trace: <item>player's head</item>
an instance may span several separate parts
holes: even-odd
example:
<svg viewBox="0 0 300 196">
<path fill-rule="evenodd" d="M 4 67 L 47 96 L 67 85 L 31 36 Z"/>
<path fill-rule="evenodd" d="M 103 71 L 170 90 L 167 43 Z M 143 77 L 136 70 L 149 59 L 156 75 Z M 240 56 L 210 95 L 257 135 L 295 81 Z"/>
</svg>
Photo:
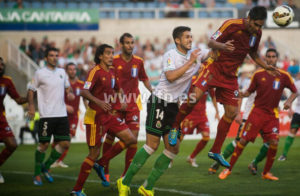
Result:
<svg viewBox="0 0 300 196">
<path fill-rule="evenodd" d="M 94 62 L 97 64 L 102 64 L 102 63 L 107 66 L 113 65 L 112 64 L 114 52 L 113 47 L 107 44 L 103 44 L 97 47 L 94 59 Z"/>
<path fill-rule="evenodd" d="M 134 47 L 134 40 L 133 36 L 129 33 L 124 33 L 120 38 L 119 42 L 120 42 L 122 49 L 122 53 L 124 53 L 126 55 L 132 55 L 132 54 Z"/>
<path fill-rule="evenodd" d="M 250 33 L 255 33 L 259 31 L 262 27 L 263 26 L 265 21 L 267 18 L 267 11 L 265 7 L 261 6 L 256 6 L 252 8 L 249 13 L 248 16 L 247 20 L 248 22 L 247 28 Z"/>
<path fill-rule="evenodd" d="M 51 47 L 49 48 L 47 48 L 45 52 L 45 58 L 47 62 L 47 65 L 49 65 L 53 67 L 56 67 L 58 60 L 58 56 L 59 50 L 57 48 Z"/>
<path fill-rule="evenodd" d="M 190 27 L 182 26 L 177 26 L 173 31 L 173 38 L 177 48 L 180 48 L 186 51 L 191 49 L 192 45 L 192 40 L 191 29 Z"/>
<path fill-rule="evenodd" d="M 3 75 L 5 71 L 5 65 L 2 57 L 0 57 L 0 77 L 3 76 Z"/>
<path fill-rule="evenodd" d="M 266 52 L 266 61 L 268 65 L 276 66 L 279 54 L 278 54 L 277 50 L 273 48 L 269 48 Z"/>
<path fill-rule="evenodd" d="M 73 80 L 74 78 L 75 80 L 76 74 L 76 70 L 77 72 L 76 67 L 77 66 L 73 63 L 68 63 L 65 68 L 67 75 L 68 73 L 69 78 Z"/>
</svg>

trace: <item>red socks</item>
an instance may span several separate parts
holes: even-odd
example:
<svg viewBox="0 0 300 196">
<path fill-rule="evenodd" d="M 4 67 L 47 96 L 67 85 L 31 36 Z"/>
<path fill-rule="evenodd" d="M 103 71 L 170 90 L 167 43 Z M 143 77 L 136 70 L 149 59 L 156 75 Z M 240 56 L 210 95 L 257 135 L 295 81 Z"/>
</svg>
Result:
<svg viewBox="0 0 300 196">
<path fill-rule="evenodd" d="M 80 171 L 76 184 L 73 189 L 74 191 L 78 191 L 82 190 L 84 184 L 90 173 L 95 161 L 88 157 L 86 157 L 86 158 L 82 164 L 81 167 Z"/>
<path fill-rule="evenodd" d="M 277 151 L 277 145 L 270 145 L 268 150 L 267 157 L 267 158 L 264 169 L 263 174 L 265 174 L 269 172 L 272 166 L 275 159 L 275 158 Z"/>
<path fill-rule="evenodd" d="M 209 140 L 209 137 L 203 137 L 198 143 L 194 150 L 190 156 L 190 158 L 194 159 L 197 155 L 206 145 Z"/>
<path fill-rule="evenodd" d="M 106 153 L 102 155 L 101 159 L 97 161 L 98 164 L 102 166 L 106 166 L 108 164 L 109 160 L 110 160 L 123 151 L 123 150 L 126 146 L 125 145 L 122 141 L 120 141 L 118 142 L 109 149 Z"/>
<path fill-rule="evenodd" d="M 102 155 L 103 155 L 113 146 L 114 140 L 112 140 L 106 137 L 105 142 L 103 144 Z M 109 164 L 107 164 L 104 168 L 104 170 L 105 174 L 109 174 Z"/>
<path fill-rule="evenodd" d="M 230 167 L 229 170 L 231 171 L 234 165 L 241 154 L 242 153 L 245 146 L 244 146 L 238 142 L 236 147 L 235 148 L 235 149 L 231 157 L 230 163 Z"/>
<path fill-rule="evenodd" d="M 125 167 L 123 172 L 122 177 L 125 176 L 126 173 L 135 155 L 137 151 L 137 144 L 133 144 L 129 146 L 126 153 L 125 162 Z"/>
<path fill-rule="evenodd" d="M 214 153 L 216 153 L 220 154 L 222 145 L 223 145 L 225 139 L 232 123 L 232 120 L 224 116 L 223 116 L 218 125 L 217 130 L 217 134 L 213 145 L 210 151 Z"/>
</svg>

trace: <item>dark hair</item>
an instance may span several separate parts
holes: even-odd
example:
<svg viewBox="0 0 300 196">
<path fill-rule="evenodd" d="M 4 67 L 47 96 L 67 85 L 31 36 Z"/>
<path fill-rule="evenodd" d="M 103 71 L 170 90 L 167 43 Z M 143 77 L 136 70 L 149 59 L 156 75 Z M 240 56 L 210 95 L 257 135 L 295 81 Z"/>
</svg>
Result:
<svg viewBox="0 0 300 196">
<path fill-rule="evenodd" d="M 65 70 L 67 70 L 69 66 L 75 66 L 76 68 L 76 65 L 72 62 L 71 62 L 67 64 L 66 63 Z"/>
<path fill-rule="evenodd" d="M 120 37 L 119 42 L 123 44 L 124 44 L 124 41 L 125 37 L 132 38 L 134 37 L 129 33 L 125 33 Z"/>
<path fill-rule="evenodd" d="M 176 38 L 180 38 L 182 36 L 183 32 L 187 31 L 191 31 L 191 28 L 189 27 L 183 26 L 179 26 L 175 28 L 174 28 L 172 36 L 173 36 L 173 38 L 174 42 Z"/>
<path fill-rule="evenodd" d="M 97 65 L 98 64 L 101 62 L 99 58 L 100 55 L 104 55 L 103 54 L 106 48 L 112 48 L 113 50 L 113 47 L 107 44 L 103 44 L 99 46 L 98 46 L 96 50 L 96 52 L 94 57 L 94 61 Z"/>
<path fill-rule="evenodd" d="M 60 51 L 56 48 L 52 47 L 48 48 L 47 48 L 45 52 L 45 57 L 48 57 L 49 52 L 52 51 L 58 52 Z"/>
<path fill-rule="evenodd" d="M 250 18 L 250 20 L 266 20 L 267 16 L 267 11 L 265 7 L 261 6 L 256 6 L 254 7 L 253 7 L 250 11 L 248 15 Z"/>
<path fill-rule="evenodd" d="M 274 52 L 276 55 L 276 57 L 279 57 L 279 54 L 276 49 L 272 48 L 268 48 L 270 49 L 267 49 L 266 53 L 266 57 L 269 52 Z"/>
</svg>

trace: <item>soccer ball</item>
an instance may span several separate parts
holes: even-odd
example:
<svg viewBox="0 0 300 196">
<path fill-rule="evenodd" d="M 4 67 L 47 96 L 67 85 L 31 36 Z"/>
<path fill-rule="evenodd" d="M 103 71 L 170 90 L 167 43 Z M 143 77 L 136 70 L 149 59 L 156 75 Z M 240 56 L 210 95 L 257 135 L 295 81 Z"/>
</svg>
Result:
<svg viewBox="0 0 300 196">
<path fill-rule="evenodd" d="M 286 5 L 282 5 L 280 6 L 279 6 L 274 10 L 272 14 L 273 20 L 278 26 L 284 27 L 289 25 L 293 20 L 294 14 L 293 9 Z"/>
</svg>

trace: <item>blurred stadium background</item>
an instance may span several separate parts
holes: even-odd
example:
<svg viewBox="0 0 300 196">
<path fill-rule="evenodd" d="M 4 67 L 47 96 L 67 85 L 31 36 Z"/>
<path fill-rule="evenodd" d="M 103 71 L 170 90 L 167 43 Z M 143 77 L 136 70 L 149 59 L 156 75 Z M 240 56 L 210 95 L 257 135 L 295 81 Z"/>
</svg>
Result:
<svg viewBox="0 0 300 196">
<path fill-rule="evenodd" d="M 276 48 L 280 53 L 279 67 L 290 72 L 295 79 L 299 77 L 300 67 L 299 62 L 300 56 L 300 0 L 16 0 L 0 0 L 0 54 L 4 59 L 7 65 L 6 74 L 12 77 L 17 89 L 22 95 L 26 95 L 26 86 L 38 68 L 44 66 L 43 53 L 47 47 L 54 46 L 60 48 L 59 61 L 59 66 L 64 67 L 65 63 L 72 62 L 77 63 L 78 77 L 83 81 L 88 70 L 94 65 L 93 58 L 95 47 L 101 43 L 107 43 L 114 46 L 116 54 L 120 52 L 119 38 L 125 31 L 133 34 L 136 40 L 134 53 L 144 58 L 145 68 L 153 86 L 157 84 L 161 71 L 162 56 L 164 52 L 174 46 L 171 35 L 174 27 L 180 25 L 186 25 L 191 27 L 194 38 L 194 47 L 205 48 L 208 39 L 226 19 L 246 17 L 248 10 L 255 5 L 262 5 L 268 7 L 268 18 L 265 24 L 259 52 L 262 57 L 268 47 Z M 197 188 L 189 183 L 196 183 L 203 184 L 201 193 L 210 193 L 206 195 L 261 195 L 297 195 L 299 188 L 293 187 L 293 183 L 299 176 L 290 177 L 297 173 L 299 157 L 295 150 L 291 151 L 291 159 L 295 159 L 282 170 L 275 164 L 276 173 L 288 179 L 281 184 L 270 185 L 265 182 L 255 190 L 251 189 L 256 183 L 256 179 L 251 179 L 240 185 L 240 180 L 246 178 L 246 174 L 220 185 L 222 189 L 218 190 L 213 186 L 215 178 L 207 180 L 207 174 L 199 177 L 198 173 L 193 170 L 185 170 L 185 158 L 195 144 L 195 140 L 190 143 L 184 143 L 181 154 L 177 157 L 179 168 L 186 171 L 194 178 L 187 178 L 182 172 L 175 177 L 171 170 L 159 183 L 160 195 L 201 195 Z M 6 192 L 4 186 L 0 186 L 0 195 L 13 195 L 20 194 L 19 189 L 13 188 L 20 185 L 16 180 L 22 180 L 24 191 L 21 195 L 41 195 L 29 187 L 31 183 L 28 177 L 31 176 L 33 153 L 33 146 L 22 146 L 3 167 L 3 174 L 20 167 L 20 171 L 10 175 L 7 180 L 16 182 L 7 185 Z M 5 102 L 7 118 L 18 139 L 20 127 L 25 124 L 26 107 L 20 107 L 7 96 Z M 287 4 L 293 8 L 295 15 L 294 22 L 286 28 L 279 28 L 273 23 L 271 15 L 274 8 L 283 4 Z M 71 150 L 69 161 L 71 169 L 64 171 L 60 174 L 76 177 L 81 162 L 86 153 L 85 144 L 77 144 Z M 82 118 L 85 111 L 81 104 L 80 123 L 74 142 L 85 142 L 85 133 Z M 290 119 L 285 111 L 280 111 L 281 135 L 285 136 L 288 132 Z M 211 102 L 207 104 L 211 131 L 211 137 L 214 138 L 217 124 Z M 74 182 L 73 178 L 67 183 L 62 177 L 59 181 L 58 194 L 67 194 Z M 239 80 L 242 81 L 246 73 L 255 65 L 248 57 L 239 72 Z M 176 192 L 164 191 L 169 181 L 174 182 L 181 193 Z M 140 139 L 143 140 L 145 135 L 144 124 L 145 106 L 141 114 L 142 118 Z M 201 173 L 206 172 L 210 162 L 205 156 L 201 156 L 201 160 L 205 166 L 201 168 Z M 254 156 L 262 143 L 258 142 L 247 151 Z M 87 183 L 91 193 L 98 194 L 96 185 Z M 44 195 L 53 195 L 51 186 L 46 185 Z M 120 172 L 122 165 L 112 165 L 112 171 Z M 240 188 L 234 193 L 225 187 L 232 186 L 237 187 L 238 183 Z M 25 137 L 25 144 L 34 143 L 28 133 Z M 231 130 L 229 136 L 234 138 L 236 131 L 236 123 Z M 114 195 L 115 191 L 102 191 L 100 195 Z M 141 91 L 145 101 L 148 95 L 141 84 Z M 244 155 L 242 162 L 245 168 L 249 161 Z M 197 139 L 201 136 L 191 135 L 186 139 Z M 94 182 L 97 178 L 94 174 L 89 182 Z M 299 142 L 295 142 L 295 149 L 299 150 Z M 140 183 L 147 173 L 146 171 L 138 181 Z M 285 187 L 293 191 L 289 192 L 283 191 Z M 122 158 L 118 157 L 116 162 L 120 163 Z M 185 180 L 186 184 L 181 183 L 180 179 Z M 25 165 L 20 166 L 20 159 Z M 281 141 L 280 151 L 283 146 Z M 147 168 L 152 164 L 151 160 Z"/>
</svg>

